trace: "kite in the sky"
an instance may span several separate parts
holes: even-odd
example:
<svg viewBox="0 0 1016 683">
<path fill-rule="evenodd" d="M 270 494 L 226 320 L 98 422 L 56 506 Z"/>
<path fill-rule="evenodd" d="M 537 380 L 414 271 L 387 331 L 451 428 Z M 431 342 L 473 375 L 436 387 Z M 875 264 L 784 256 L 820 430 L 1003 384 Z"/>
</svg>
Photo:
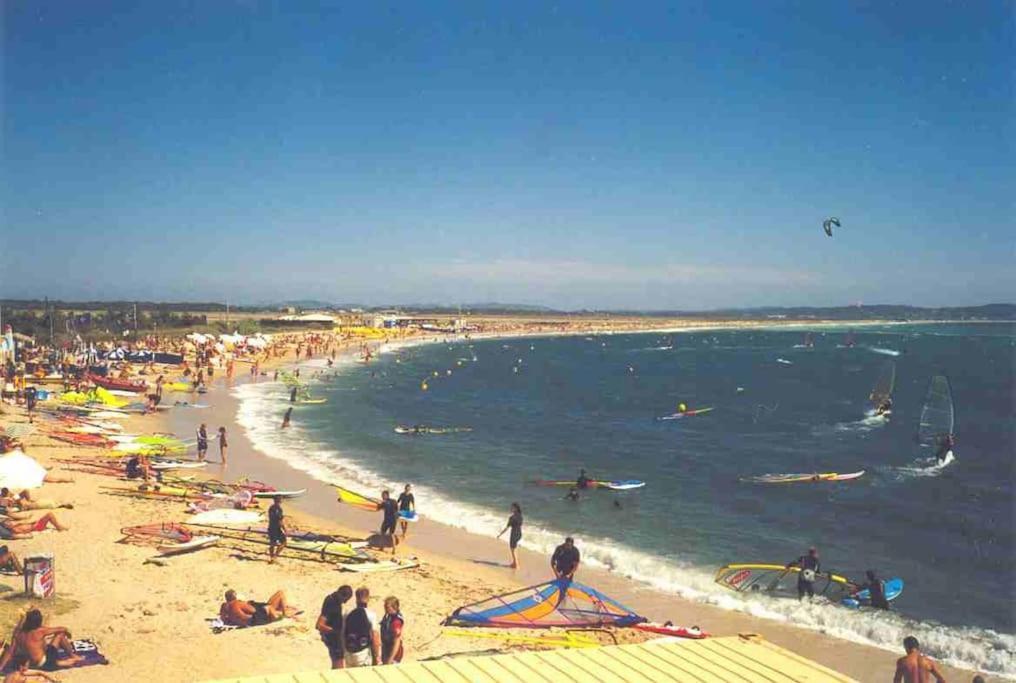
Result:
<svg viewBox="0 0 1016 683">
<path fill-rule="evenodd" d="M 826 234 L 831 237 L 833 233 L 832 227 L 835 225 L 838 229 L 841 225 L 839 219 L 835 217 L 830 217 L 823 222 L 823 228 Z"/>
</svg>

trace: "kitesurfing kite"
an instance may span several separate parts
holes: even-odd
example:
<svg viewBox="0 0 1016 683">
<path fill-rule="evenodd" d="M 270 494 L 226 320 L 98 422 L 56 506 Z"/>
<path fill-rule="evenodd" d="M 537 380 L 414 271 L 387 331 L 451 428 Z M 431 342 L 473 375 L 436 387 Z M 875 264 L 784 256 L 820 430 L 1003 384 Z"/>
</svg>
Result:
<svg viewBox="0 0 1016 683">
<path fill-rule="evenodd" d="M 645 622 L 645 618 L 636 614 L 626 607 L 590 587 L 565 579 L 558 579 L 492 597 L 458 608 L 445 621 L 445 625 L 530 628 L 616 626 L 623 627 Z"/>
<path fill-rule="evenodd" d="M 842 226 L 841 225 L 839 219 L 835 217 L 830 217 L 823 222 L 823 228 L 826 234 L 831 237 L 833 233 L 832 227 L 835 226 L 838 228 Z"/>
</svg>

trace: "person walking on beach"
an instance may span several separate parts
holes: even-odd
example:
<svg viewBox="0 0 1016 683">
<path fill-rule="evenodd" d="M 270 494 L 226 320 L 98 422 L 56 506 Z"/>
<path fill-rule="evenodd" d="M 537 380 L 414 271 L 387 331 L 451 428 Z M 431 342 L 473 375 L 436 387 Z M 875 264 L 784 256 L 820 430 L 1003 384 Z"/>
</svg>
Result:
<svg viewBox="0 0 1016 683">
<path fill-rule="evenodd" d="M 225 466 L 227 462 L 227 452 L 228 444 L 226 432 L 226 429 L 223 425 L 218 429 L 217 438 L 219 443 L 221 464 Z"/>
<path fill-rule="evenodd" d="M 290 427 L 290 421 L 293 408 L 289 407 L 285 412 L 283 421 L 281 427 L 284 429 Z"/>
<path fill-rule="evenodd" d="M 368 587 L 360 587 L 355 591 L 356 607 L 346 615 L 343 621 L 342 638 L 343 643 L 345 668 L 350 668 L 377 665 L 380 659 L 380 638 L 377 618 L 368 608 L 370 593 Z"/>
<path fill-rule="evenodd" d="M 353 591 L 350 585 L 342 585 L 334 592 L 326 596 L 322 604 L 321 612 L 316 623 L 316 628 L 320 634 L 322 641 L 327 647 L 331 663 L 332 669 L 339 669 L 344 667 L 344 652 L 342 638 L 343 614 L 343 606 L 353 595 Z"/>
<path fill-rule="evenodd" d="M 505 528 L 498 535 L 498 539 L 510 528 L 509 545 L 511 560 L 510 568 L 515 569 L 519 569 L 519 564 L 517 556 L 517 547 L 522 535 L 523 516 L 520 504 L 514 501 L 511 505 L 511 512 Z"/>
<path fill-rule="evenodd" d="M 382 536 L 389 540 L 391 544 L 393 557 L 394 556 L 398 540 L 395 535 L 396 527 L 396 523 L 399 517 L 396 501 L 391 498 L 388 490 L 382 491 L 382 499 L 378 506 L 377 510 L 382 510 L 384 514 L 380 532 Z"/>
<path fill-rule="evenodd" d="M 384 599 L 384 614 L 380 623 L 381 663 L 385 665 L 401 663 L 404 652 L 402 633 L 405 622 L 404 618 L 400 611 L 400 604 L 398 598 L 391 596 Z"/>
<path fill-rule="evenodd" d="M 820 563 L 816 547 L 811 547 L 806 554 L 787 564 L 785 568 L 799 567 L 800 571 L 798 575 L 797 590 L 800 601 L 806 593 L 810 598 L 814 598 L 814 582 L 820 570 Z"/>
<path fill-rule="evenodd" d="M 902 643 L 907 654 L 897 660 L 896 669 L 892 683 L 927 683 L 932 676 L 939 683 L 945 683 L 945 678 L 938 669 L 934 661 L 921 654 L 919 641 L 913 636 L 907 636 Z"/>
<path fill-rule="evenodd" d="M 30 386 L 25 389 L 24 394 L 28 420 L 30 424 L 34 422 L 34 413 L 38 396 L 38 392 L 35 386 Z"/>
<path fill-rule="evenodd" d="M 197 431 L 197 456 L 199 461 L 204 462 L 207 455 L 208 445 L 208 437 L 206 423 L 201 423 Z"/>
<path fill-rule="evenodd" d="M 281 504 L 282 497 L 277 495 L 273 497 L 273 504 L 268 511 L 269 564 L 274 563 L 276 557 L 280 556 L 282 549 L 286 546 L 287 536 L 284 513 Z"/>
<path fill-rule="evenodd" d="M 578 549 L 574 544 L 574 539 L 571 537 L 566 537 L 565 541 L 555 549 L 551 559 L 551 567 L 555 574 L 556 578 L 561 579 L 573 580 L 575 574 L 580 564 L 580 553 Z"/>
<path fill-rule="evenodd" d="M 412 492 L 411 484 L 406 484 L 403 491 L 399 496 L 397 500 L 398 508 L 400 512 L 406 512 L 411 513 L 415 512 L 415 498 Z M 400 516 L 400 524 L 402 532 L 402 540 L 404 541 L 407 535 L 408 527 L 409 522 Z"/>
</svg>

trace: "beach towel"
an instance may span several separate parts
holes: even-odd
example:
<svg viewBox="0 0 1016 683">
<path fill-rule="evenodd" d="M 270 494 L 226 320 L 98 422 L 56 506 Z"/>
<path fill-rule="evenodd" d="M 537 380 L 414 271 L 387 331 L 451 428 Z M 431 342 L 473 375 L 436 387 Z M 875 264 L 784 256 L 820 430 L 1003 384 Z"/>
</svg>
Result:
<svg viewBox="0 0 1016 683">
<path fill-rule="evenodd" d="M 258 628 L 264 626 L 288 625 L 293 623 L 291 617 L 302 615 L 304 611 L 300 610 L 295 612 L 290 616 L 283 619 L 265 624 L 261 624 L 254 626 L 239 626 L 227 624 L 219 617 L 207 618 L 205 620 L 213 634 L 217 634 L 230 631 L 245 629 Z"/>
<path fill-rule="evenodd" d="M 87 639 L 77 639 L 72 641 L 75 654 L 82 658 L 80 661 L 73 666 L 61 668 L 55 671 L 58 671 L 75 668 L 79 668 L 97 665 L 108 665 L 109 661 L 99 650 L 98 646 L 94 641 Z M 7 675 L 15 670 L 13 659 L 0 673 L 0 675 Z"/>
</svg>

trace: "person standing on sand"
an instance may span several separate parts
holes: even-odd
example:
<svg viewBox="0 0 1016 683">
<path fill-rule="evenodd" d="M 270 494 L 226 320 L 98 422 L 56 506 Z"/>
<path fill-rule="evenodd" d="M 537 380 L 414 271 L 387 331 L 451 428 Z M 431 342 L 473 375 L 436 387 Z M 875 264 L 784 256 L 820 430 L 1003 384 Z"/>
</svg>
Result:
<svg viewBox="0 0 1016 683">
<path fill-rule="evenodd" d="M 360 587 L 355 591 L 356 607 L 344 617 L 342 633 L 345 668 L 351 668 L 377 665 L 380 660 L 380 638 L 377 617 L 367 608 L 370 595 L 368 587 Z"/>
<path fill-rule="evenodd" d="M 226 429 L 223 425 L 218 429 L 217 438 L 219 443 L 221 464 L 225 466 L 227 462 L 227 450 L 228 444 L 226 432 Z"/>
<path fill-rule="evenodd" d="M 919 641 L 913 636 L 909 636 L 904 639 L 903 644 L 907 654 L 897 660 L 896 669 L 892 683 L 927 683 L 932 676 L 939 683 L 945 683 L 945 679 L 938 669 L 934 661 L 924 656 L 920 651 Z"/>
<path fill-rule="evenodd" d="M 293 408 L 289 407 L 285 413 L 281 428 L 285 429 L 290 426 L 290 421 Z"/>
<path fill-rule="evenodd" d="M 274 563 L 276 557 L 280 556 L 282 549 L 286 546 L 287 536 L 287 532 L 285 524 L 285 516 L 281 504 L 282 497 L 277 495 L 273 497 L 273 504 L 268 511 L 269 564 Z"/>
<path fill-rule="evenodd" d="M 518 570 L 519 566 L 517 555 L 517 547 L 522 535 L 523 515 L 519 503 L 513 502 L 511 505 L 511 513 L 505 528 L 498 535 L 499 539 L 505 531 L 511 530 L 509 538 L 509 546 L 511 558 L 510 568 Z"/>
<path fill-rule="evenodd" d="M 400 604 L 398 598 L 391 596 L 384 599 L 384 614 L 380 622 L 379 628 L 381 645 L 381 665 L 397 664 L 401 662 L 404 654 L 403 639 L 403 631 L 405 620 L 400 611 Z"/>
<path fill-rule="evenodd" d="M 207 455 L 208 445 L 208 437 L 206 423 L 201 423 L 197 431 L 197 457 L 200 462 L 204 462 Z"/>
<path fill-rule="evenodd" d="M 580 564 L 580 553 L 575 545 L 572 537 L 566 537 L 565 541 L 555 549 L 551 559 L 551 567 L 555 574 L 556 578 L 561 579 L 573 580 L 575 574 Z"/>
<path fill-rule="evenodd" d="M 342 639 L 343 613 L 343 606 L 353 595 L 353 591 L 350 585 L 342 585 L 335 592 L 326 596 L 322 604 L 321 611 L 315 626 L 328 650 L 333 670 L 344 668 L 344 651 Z"/>
<path fill-rule="evenodd" d="M 290 395 L 290 403 L 295 403 L 297 397 L 298 389 L 295 385 L 291 390 Z"/>
<path fill-rule="evenodd" d="M 397 502 L 400 513 L 404 512 L 415 513 L 415 498 L 412 492 L 412 488 L 410 484 L 406 484 L 403 491 L 399 496 Z M 404 541 L 406 537 L 409 523 L 406 519 L 402 518 L 400 522 L 402 533 L 402 540 Z"/>
<path fill-rule="evenodd" d="M 384 513 L 382 524 L 379 533 L 390 541 L 392 549 L 392 554 L 394 557 L 398 540 L 395 534 L 396 527 L 396 523 L 399 517 L 396 501 L 391 498 L 388 490 L 382 491 L 382 499 L 376 508 Z"/>
</svg>

